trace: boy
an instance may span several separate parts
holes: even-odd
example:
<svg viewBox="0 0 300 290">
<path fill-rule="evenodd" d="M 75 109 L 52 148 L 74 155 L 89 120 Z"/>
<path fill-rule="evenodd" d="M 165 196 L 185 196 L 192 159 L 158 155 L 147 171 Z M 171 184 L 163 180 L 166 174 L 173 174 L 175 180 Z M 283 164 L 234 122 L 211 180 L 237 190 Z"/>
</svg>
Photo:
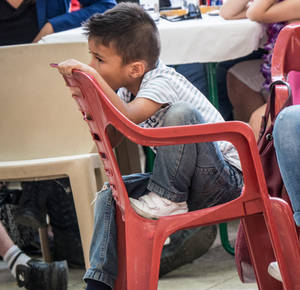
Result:
<svg viewBox="0 0 300 290">
<path fill-rule="evenodd" d="M 122 3 L 104 13 L 92 16 L 85 26 L 87 32 L 90 51 L 92 58 L 89 66 L 74 60 L 68 60 L 59 64 L 59 71 L 64 75 L 69 75 L 76 68 L 93 75 L 112 102 L 122 113 L 135 123 L 145 127 L 184 125 L 224 121 L 219 113 L 200 92 L 182 76 L 159 61 L 160 45 L 158 30 L 151 17 L 136 4 L 128 3 Z M 149 218 L 157 218 L 168 215 L 177 214 L 226 202 L 239 196 L 243 184 L 238 155 L 234 147 L 228 142 L 215 142 L 173 146 L 156 147 L 157 154 L 152 174 L 134 174 L 123 178 L 133 207 L 140 215 Z M 84 277 L 88 285 L 86 289 L 112 289 L 117 275 L 116 227 L 115 220 L 115 206 L 109 185 L 105 184 L 96 201 L 95 210 L 95 226 L 90 253 L 90 267 Z M 110 132 L 112 143 L 118 144 L 117 135 Z"/>
</svg>

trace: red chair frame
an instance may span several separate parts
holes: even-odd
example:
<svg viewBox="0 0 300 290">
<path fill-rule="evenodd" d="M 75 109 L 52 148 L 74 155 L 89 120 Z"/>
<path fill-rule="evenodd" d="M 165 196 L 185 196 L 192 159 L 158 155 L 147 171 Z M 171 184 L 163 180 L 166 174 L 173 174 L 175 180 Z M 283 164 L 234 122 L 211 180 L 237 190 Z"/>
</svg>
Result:
<svg viewBox="0 0 300 290">
<path fill-rule="evenodd" d="M 276 40 L 273 53 L 272 60 L 271 72 L 272 76 L 272 81 L 280 80 L 287 81 L 287 76 L 290 71 L 300 71 L 300 21 L 292 24 L 286 25 L 280 32 Z M 288 97 L 288 90 L 286 86 L 280 85 L 276 85 L 276 112 L 278 113 L 282 107 Z"/>
<path fill-rule="evenodd" d="M 287 203 L 280 199 L 270 198 L 267 189 L 255 139 L 252 131 L 248 125 L 238 121 L 221 123 L 146 129 L 142 128 L 133 123 L 118 111 L 106 96 L 94 78 L 83 72 L 74 70 L 72 76 L 65 78 L 67 85 L 81 88 L 82 95 L 73 96 L 77 102 L 82 113 L 90 128 L 91 133 L 96 143 L 100 155 L 117 204 L 117 209 L 119 272 L 115 290 L 152 290 L 157 289 L 159 273 L 160 256 L 164 242 L 169 235 L 181 229 L 213 224 L 240 218 L 244 226 L 248 245 L 259 288 L 267 290 L 274 289 L 300 289 L 300 254 L 297 236 L 291 210 Z M 179 215 L 164 217 L 157 220 L 150 220 L 137 215 L 130 205 L 128 197 L 107 132 L 107 127 L 111 125 L 133 142 L 147 146 L 158 146 L 224 140 L 231 142 L 237 148 L 242 164 L 244 179 L 244 188 L 240 197 L 228 203 Z M 277 281 L 267 274 L 268 264 L 276 259 L 279 263 L 283 279 L 283 284 Z M 260 233 L 268 232 L 269 240 L 262 239 Z"/>
</svg>

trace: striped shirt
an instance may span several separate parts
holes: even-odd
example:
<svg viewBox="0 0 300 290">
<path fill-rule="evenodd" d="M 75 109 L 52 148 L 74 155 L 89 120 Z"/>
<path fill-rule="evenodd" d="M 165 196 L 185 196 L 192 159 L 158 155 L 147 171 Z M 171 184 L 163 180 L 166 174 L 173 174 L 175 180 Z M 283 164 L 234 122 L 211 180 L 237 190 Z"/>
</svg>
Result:
<svg viewBox="0 0 300 290">
<path fill-rule="evenodd" d="M 143 78 L 138 92 L 135 98 L 147 98 L 161 104 L 168 104 L 159 110 L 147 120 L 140 124 L 141 127 L 150 128 L 158 127 L 162 126 L 164 116 L 169 107 L 170 106 L 178 102 L 185 102 L 189 103 L 200 112 L 206 123 L 225 122 L 221 115 L 202 93 L 188 81 L 185 77 L 178 73 L 172 68 L 164 65 L 160 60 L 156 68 L 146 73 Z M 241 167 L 238 154 L 235 148 L 231 143 L 224 141 L 217 141 L 217 142 L 225 160 L 234 166 L 241 170 Z M 133 98 L 132 94 L 125 88 L 121 88 L 117 91 L 120 98 L 126 102 L 130 102 Z"/>
</svg>

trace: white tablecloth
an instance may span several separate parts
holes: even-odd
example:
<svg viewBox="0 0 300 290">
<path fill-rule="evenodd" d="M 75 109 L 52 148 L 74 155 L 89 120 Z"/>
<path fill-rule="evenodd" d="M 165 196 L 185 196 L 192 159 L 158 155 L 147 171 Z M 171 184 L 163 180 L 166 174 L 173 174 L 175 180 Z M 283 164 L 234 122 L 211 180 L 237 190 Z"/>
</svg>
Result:
<svg viewBox="0 0 300 290">
<path fill-rule="evenodd" d="M 177 22 L 170 22 L 161 18 L 158 26 L 160 34 L 162 47 L 161 58 L 166 64 L 179 64 L 197 62 L 217 62 L 232 59 L 246 55 L 257 49 L 264 34 L 264 27 L 260 24 L 247 19 L 235 20 L 225 20 L 218 16 L 213 16 L 203 15 L 203 19 L 188 20 Z M 41 39 L 40 43 L 67 42 L 86 42 L 87 40 L 83 33 L 82 27 L 70 30 L 45 36 Z"/>
</svg>

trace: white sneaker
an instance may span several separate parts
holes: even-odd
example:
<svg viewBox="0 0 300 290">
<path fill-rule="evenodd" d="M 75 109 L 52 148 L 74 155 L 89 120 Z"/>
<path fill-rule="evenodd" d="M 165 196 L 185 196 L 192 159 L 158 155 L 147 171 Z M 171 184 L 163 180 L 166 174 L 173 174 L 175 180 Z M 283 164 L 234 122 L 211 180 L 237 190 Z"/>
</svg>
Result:
<svg viewBox="0 0 300 290">
<path fill-rule="evenodd" d="M 156 219 L 160 217 L 172 215 L 180 214 L 188 212 L 187 202 L 176 203 L 169 200 L 161 197 L 154 192 L 150 192 L 149 194 L 142 196 L 138 199 L 129 198 L 131 205 L 136 212 L 140 215 L 146 218 L 152 219 Z"/>
<path fill-rule="evenodd" d="M 278 262 L 274 261 L 276 262 L 271 262 L 268 267 L 268 272 L 271 276 L 277 280 L 282 282 L 282 277 L 279 269 Z"/>
</svg>

